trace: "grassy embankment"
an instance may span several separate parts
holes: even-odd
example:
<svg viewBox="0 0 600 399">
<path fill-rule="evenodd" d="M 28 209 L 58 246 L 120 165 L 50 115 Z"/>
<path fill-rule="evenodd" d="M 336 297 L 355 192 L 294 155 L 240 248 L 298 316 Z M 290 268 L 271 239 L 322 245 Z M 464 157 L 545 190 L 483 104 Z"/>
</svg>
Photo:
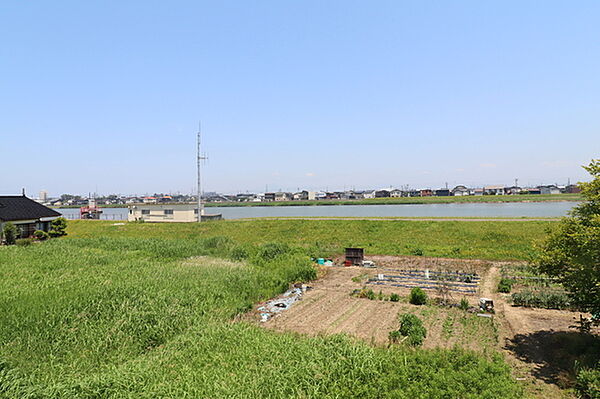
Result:
<svg viewBox="0 0 600 399">
<path fill-rule="evenodd" d="M 118 226 L 112 221 L 69 221 L 69 234 L 73 237 L 165 237 L 175 239 L 188 239 L 197 237 L 226 236 L 239 243 L 255 245 L 271 242 L 280 242 L 305 248 L 308 254 L 315 256 L 328 256 L 343 252 L 343 248 L 353 246 L 364 247 L 367 254 L 411 255 L 421 250 L 425 256 L 501 260 L 505 259 L 526 260 L 531 257 L 533 244 L 544 236 L 546 230 L 557 223 L 553 221 L 487 221 L 483 222 L 455 221 L 387 221 L 359 220 L 237 220 L 233 221 L 207 222 L 200 224 L 171 224 L 127 223 Z"/>
<path fill-rule="evenodd" d="M 454 397 L 471 398 L 520 397 L 520 390 L 500 357 L 456 350 L 418 350 L 374 347 L 343 336 L 309 338 L 272 332 L 247 323 L 231 323 L 234 318 L 257 302 L 282 292 L 290 282 L 313 278 L 315 273 L 305 253 L 328 234 L 346 232 L 350 235 L 328 241 L 327 246 L 356 239 L 357 243 L 385 238 L 378 250 L 393 253 L 395 239 L 387 235 L 407 229 L 410 225 L 394 223 L 396 230 L 385 230 L 390 224 L 351 222 L 231 222 L 197 225 L 130 224 L 117 227 L 108 222 L 71 222 L 69 237 L 27 247 L 1 247 L 0 251 L 0 397 L 70 398 L 247 397 L 384 397 L 407 398 Z M 421 229 L 412 226 L 413 239 L 424 240 L 438 228 L 431 224 Z M 278 245 L 254 245 L 267 241 L 286 241 L 300 246 L 296 249 Z M 544 227 L 527 222 L 527 229 Z M 490 234 L 499 228 L 489 225 Z M 225 258 L 243 259 L 234 263 Z"/>
<path fill-rule="evenodd" d="M 256 206 L 307 206 L 348 205 L 387 205 L 410 204 L 432 204 L 455 203 L 499 203 L 522 202 L 545 202 L 568 201 L 580 201 L 582 197 L 578 194 L 559 194 L 555 195 L 534 195 L 468 196 L 428 197 L 411 197 L 389 198 L 382 198 L 355 200 L 330 200 L 308 201 L 291 201 L 269 202 L 231 202 L 215 203 L 211 202 L 205 203 L 206 207 L 233 207 Z M 101 207 L 120 208 L 128 207 L 126 205 L 101 205 Z M 59 208 L 79 208 L 79 206 L 63 206 Z"/>
</svg>

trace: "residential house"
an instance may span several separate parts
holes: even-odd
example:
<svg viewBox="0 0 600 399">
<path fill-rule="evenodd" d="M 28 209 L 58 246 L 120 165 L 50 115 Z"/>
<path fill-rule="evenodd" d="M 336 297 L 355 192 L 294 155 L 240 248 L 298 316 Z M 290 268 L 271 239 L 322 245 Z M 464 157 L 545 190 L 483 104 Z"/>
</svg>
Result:
<svg viewBox="0 0 600 399">
<path fill-rule="evenodd" d="M 276 191 L 274 200 L 278 202 L 285 201 L 291 201 L 292 199 L 292 194 L 288 192 L 277 192 Z"/>
<path fill-rule="evenodd" d="M 309 199 L 309 192 L 305 190 L 298 192 L 293 194 L 293 200 L 300 201 L 305 201 Z"/>
<path fill-rule="evenodd" d="M 541 194 L 541 192 L 540 188 L 535 187 L 531 187 L 529 188 L 524 188 L 521 192 L 521 193 L 526 194 L 535 194 L 533 195 Z"/>
<path fill-rule="evenodd" d="M 275 199 L 276 193 L 272 192 L 268 192 L 270 193 L 264 193 L 264 201 L 270 202 L 271 201 L 275 201 Z"/>
<path fill-rule="evenodd" d="M 469 190 L 466 186 L 462 185 L 457 185 L 459 186 L 454 187 L 451 192 L 453 196 L 468 196 L 469 194 Z"/>
<path fill-rule="evenodd" d="M 439 197 L 444 196 L 449 196 L 451 195 L 450 190 L 446 188 L 447 189 L 441 189 L 435 190 L 435 196 Z"/>
<path fill-rule="evenodd" d="M 492 186 L 485 186 L 484 189 L 484 195 L 503 195 L 505 194 L 504 187 L 505 186 L 496 185 Z"/>
<path fill-rule="evenodd" d="M 390 197 L 398 198 L 403 196 L 403 191 L 399 189 L 392 189 L 390 192 Z"/>
<path fill-rule="evenodd" d="M 430 189 L 421 189 L 420 192 L 420 196 L 422 197 L 426 197 L 433 196 L 433 191 Z"/>
<path fill-rule="evenodd" d="M 384 189 L 380 190 L 375 191 L 375 198 L 385 198 L 390 197 L 390 190 Z"/>
<path fill-rule="evenodd" d="M 57 218 L 62 217 L 60 213 L 41 204 L 23 195 L 19 196 L 0 196 L 0 235 L 3 230 L 5 224 L 9 222 L 15 225 L 19 231 L 19 238 L 31 237 L 36 230 L 49 231 L 51 222 Z"/>
<path fill-rule="evenodd" d="M 506 195 L 516 195 L 520 194 L 522 190 L 520 187 L 516 186 L 511 186 L 509 187 L 505 187 L 504 191 Z"/>
<path fill-rule="evenodd" d="M 376 191 L 372 191 L 368 190 L 370 191 L 363 191 L 363 198 L 366 199 L 371 199 L 375 198 Z"/>
<path fill-rule="evenodd" d="M 471 188 L 469 194 L 472 195 L 476 196 L 480 196 L 484 195 L 484 189 L 482 188 L 473 188 L 472 190 Z"/>
<path fill-rule="evenodd" d="M 540 189 L 540 194 L 560 194 L 561 192 L 559 188 L 555 185 L 543 185 L 545 186 L 541 186 L 537 187 Z"/>
</svg>

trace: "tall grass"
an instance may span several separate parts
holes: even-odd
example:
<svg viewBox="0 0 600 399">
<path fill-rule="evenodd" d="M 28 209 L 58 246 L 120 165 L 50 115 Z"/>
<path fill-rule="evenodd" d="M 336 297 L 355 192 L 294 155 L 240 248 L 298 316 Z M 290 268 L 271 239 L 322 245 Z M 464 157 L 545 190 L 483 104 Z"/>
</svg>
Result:
<svg viewBox="0 0 600 399">
<path fill-rule="evenodd" d="M 547 229 L 557 224 L 551 221 L 487 221 L 483 222 L 457 221 L 382 221 L 360 220 L 252 220 L 247 221 L 227 221 L 199 224 L 170 224 L 130 223 L 115 226 L 111 221 L 70 221 L 68 233 L 70 237 L 93 237 L 97 236 L 190 239 L 218 236 L 224 236 L 239 243 L 252 244 L 262 244 L 276 241 L 304 248 L 307 254 L 325 256 L 343 252 L 344 247 L 364 247 L 367 254 L 413 255 L 416 247 L 422 256 L 443 257 L 500 260 L 512 259 L 525 260 L 531 259 L 533 243 L 543 238 Z"/>
<path fill-rule="evenodd" d="M 511 379 L 506 365 L 498 357 L 486 358 L 464 351 L 419 351 L 377 348 L 342 336 L 307 338 L 291 334 L 278 334 L 247 323 L 232 322 L 235 316 L 251 308 L 252 304 L 280 293 L 292 282 L 314 278 L 315 271 L 303 251 L 284 245 L 247 246 L 246 261 L 236 263 L 225 260 L 239 245 L 227 238 L 192 237 L 184 239 L 139 238 L 114 235 L 109 238 L 62 239 L 20 248 L 3 248 L 0 252 L 0 398 L 145 398 L 178 397 L 286 398 L 291 397 L 464 397 L 518 397 L 520 392 Z"/>
</svg>

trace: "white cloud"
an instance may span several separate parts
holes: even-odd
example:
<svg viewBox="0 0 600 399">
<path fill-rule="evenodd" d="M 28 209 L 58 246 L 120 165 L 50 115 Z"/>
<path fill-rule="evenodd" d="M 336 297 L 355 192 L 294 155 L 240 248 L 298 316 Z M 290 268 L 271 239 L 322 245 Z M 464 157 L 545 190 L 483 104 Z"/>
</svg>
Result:
<svg viewBox="0 0 600 399">
<path fill-rule="evenodd" d="M 306 176 L 309 177 L 314 177 L 315 175 L 315 173 L 311 172 L 306 173 Z"/>
</svg>

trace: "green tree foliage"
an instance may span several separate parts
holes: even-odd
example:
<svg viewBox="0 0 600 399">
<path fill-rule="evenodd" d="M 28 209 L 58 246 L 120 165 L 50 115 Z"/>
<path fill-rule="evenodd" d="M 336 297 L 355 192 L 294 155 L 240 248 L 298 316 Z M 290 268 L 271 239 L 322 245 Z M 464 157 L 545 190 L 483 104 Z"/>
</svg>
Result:
<svg viewBox="0 0 600 399">
<path fill-rule="evenodd" d="M 16 241 L 16 238 L 18 234 L 18 231 L 15 225 L 10 222 L 8 222 L 4 225 L 3 232 L 4 239 L 7 245 L 14 245 Z"/>
<path fill-rule="evenodd" d="M 583 311 L 588 311 L 592 313 L 596 323 L 600 323 L 600 159 L 592 161 L 585 169 L 592 175 L 593 180 L 586 183 L 579 183 L 584 201 L 573 209 L 569 217 L 563 218 L 558 228 L 551 232 L 542 246 L 542 250 L 537 261 L 537 265 L 541 272 L 558 277 L 563 286 L 569 291 L 572 301 L 572 305 Z"/>
<path fill-rule="evenodd" d="M 48 234 L 52 237 L 58 237 L 65 236 L 66 234 L 67 221 L 64 217 L 59 217 L 51 222 L 51 229 Z"/>
</svg>

